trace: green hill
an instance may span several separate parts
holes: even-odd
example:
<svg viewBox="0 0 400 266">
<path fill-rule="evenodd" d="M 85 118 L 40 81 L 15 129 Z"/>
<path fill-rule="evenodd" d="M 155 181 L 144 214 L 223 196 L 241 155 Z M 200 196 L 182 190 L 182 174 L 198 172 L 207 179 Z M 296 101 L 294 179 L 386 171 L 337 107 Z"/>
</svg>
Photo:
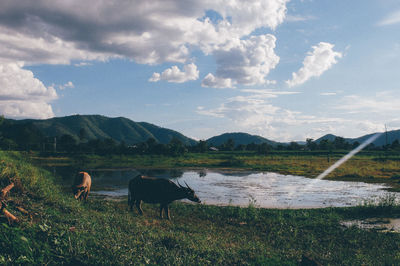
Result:
<svg viewBox="0 0 400 266">
<path fill-rule="evenodd" d="M 239 133 L 225 133 L 208 139 L 207 142 L 210 145 L 217 146 L 221 145 L 227 141 L 227 140 L 231 139 L 234 141 L 235 145 L 245 145 L 253 143 L 256 144 L 267 143 L 267 144 L 275 146 L 279 144 L 278 142 L 272 141 L 257 135 L 252 135 L 245 133 L 237 132 Z"/>
<path fill-rule="evenodd" d="M 166 144 L 170 142 L 174 137 L 180 140 L 186 145 L 195 145 L 196 141 L 185 136 L 180 133 L 173 130 L 160 127 L 149 123 L 141 122 L 135 122 L 129 119 L 121 117 L 111 118 L 99 115 L 71 115 L 73 116 L 59 117 L 43 120 L 28 119 L 22 120 L 16 120 L 6 119 L 6 123 L 10 125 L 28 125 L 33 126 L 39 130 L 44 136 L 49 137 L 61 136 L 65 134 L 70 135 L 76 139 L 80 139 L 80 135 L 84 134 L 85 138 L 89 140 L 94 139 L 102 139 L 111 138 L 118 142 L 124 142 L 128 145 L 132 145 L 137 143 L 144 142 L 150 138 L 153 138 L 160 143 Z"/>
<path fill-rule="evenodd" d="M 394 131 L 389 131 L 386 133 L 382 133 L 382 135 L 377 138 L 373 143 L 376 146 L 383 146 L 387 144 L 392 144 L 395 140 L 399 140 L 400 142 L 400 130 L 392 130 Z M 352 143 L 359 142 L 357 143 L 362 143 L 372 136 L 376 134 L 377 133 L 373 133 L 356 138 L 345 138 L 346 141 L 352 144 Z M 316 140 L 316 144 L 322 142 L 320 141 L 326 139 L 332 142 L 337 136 L 332 134 L 328 134 L 321 137 Z"/>
</svg>

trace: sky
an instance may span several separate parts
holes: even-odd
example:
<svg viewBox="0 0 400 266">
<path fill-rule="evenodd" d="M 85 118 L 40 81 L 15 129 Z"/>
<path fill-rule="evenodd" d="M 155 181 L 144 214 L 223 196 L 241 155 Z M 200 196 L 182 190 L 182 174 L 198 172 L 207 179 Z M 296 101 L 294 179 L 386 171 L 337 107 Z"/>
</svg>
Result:
<svg viewBox="0 0 400 266">
<path fill-rule="evenodd" d="M 150 1 L 124 0 L 83 1 L 79 0 L 0 0 L 0 113 L 8 118 L 19 119 L 29 118 L 42 119 L 78 114 L 98 114 L 110 117 L 126 117 L 136 122 L 144 121 L 175 130 L 189 137 L 200 140 L 228 132 L 243 132 L 262 136 L 275 141 L 297 141 L 309 138 L 315 139 L 329 133 L 344 137 L 357 137 L 371 133 L 400 128 L 400 0 L 248 0 L 154 0 Z"/>
</svg>

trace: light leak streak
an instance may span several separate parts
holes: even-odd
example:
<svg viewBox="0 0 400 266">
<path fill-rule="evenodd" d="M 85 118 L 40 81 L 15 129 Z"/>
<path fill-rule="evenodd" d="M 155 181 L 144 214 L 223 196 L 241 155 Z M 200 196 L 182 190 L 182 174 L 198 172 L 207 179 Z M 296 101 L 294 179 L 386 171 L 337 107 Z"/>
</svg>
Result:
<svg viewBox="0 0 400 266">
<path fill-rule="evenodd" d="M 301 193 L 308 192 L 310 186 L 313 186 L 328 175 L 337 168 L 344 163 L 363 149 L 368 145 L 374 141 L 384 133 L 376 133 L 361 144 L 332 165 L 328 168 L 322 173 L 315 178 L 311 180 L 311 182 L 306 185 L 301 187 L 297 187 L 295 190 L 289 189 L 289 193 L 288 195 L 290 198 L 295 196 L 297 193 Z"/>
<path fill-rule="evenodd" d="M 348 160 L 363 149 L 368 145 L 374 141 L 384 133 L 376 133 L 356 148 L 351 151 L 346 155 L 332 165 L 328 168 L 322 173 L 315 178 L 318 180 L 320 180 L 324 178 L 337 168 Z"/>
</svg>

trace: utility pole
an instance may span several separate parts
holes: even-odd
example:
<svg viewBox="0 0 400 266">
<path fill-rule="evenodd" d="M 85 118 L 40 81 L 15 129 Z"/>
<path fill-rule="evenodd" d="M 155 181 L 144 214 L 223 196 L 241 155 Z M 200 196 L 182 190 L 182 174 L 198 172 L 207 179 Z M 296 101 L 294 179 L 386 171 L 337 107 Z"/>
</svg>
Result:
<svg viewBox="0 0 400 266">
<path fill-rule="evenodd" d="M 54 153 L 56 153 L 57 142 L 57 138 L 55 136 L 54 139 L 54 145 L 53 143 L 54 147 Z"/>
<path fill-rule="evenodd" d="M 387 149 L 388 146 L 388 141 L 387 128 L 386 123 L 385 126 L 385 134 L 386 142 L 385 145 Z"/>
<path fill-rule="evenodd" d="M 388 146 L 388 140 L 387 127 L 385 123 L 385 165 L 386 163 L 387 158 L 388 160 L 388 156 L 387 152 L 389 147 Z"/>
</svg>

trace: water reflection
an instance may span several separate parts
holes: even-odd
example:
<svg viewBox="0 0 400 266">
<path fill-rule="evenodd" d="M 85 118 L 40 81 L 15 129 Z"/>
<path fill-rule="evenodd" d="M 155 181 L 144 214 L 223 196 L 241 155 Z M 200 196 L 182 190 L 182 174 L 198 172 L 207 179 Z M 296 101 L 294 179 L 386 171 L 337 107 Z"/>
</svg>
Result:
<svg viewBox="0 0 400 266">
<path fill-rule="evenodd" d="M 230 205 L 247 206 L 250 202 L 260 207 L 277 208 L 312 208 L 333 206 L 337 207 L 358 205 L 364 201 L 385 196 L 388 192 L 383 190 L 387 186 L 378 184 L 370 184 L 359 182 L 353 182 L 318 180 L 311 183 L 312 179 L 299 176 L 285 175 L 273 173 L 228 171 L 184 170 L 139 169 L 135 170 L 94 170 L 88 171 L 93 180 L 92 193 L 113 197 L 126 196 L 128 192 L 127 188 L 129 180 L 138 174 L 162 178 L 169 178 L 182 184 L 186 181 L 195 191 L 203 203 L 217 205 Z M 62 181 L 69 185 L 72 180 L 64 176 Z M 64 169 L 63 174 L 69 172 Z M 61 175 L 58 168 L 57 173 Z M 70 177 L 74 176 L 72 171 Z"/>
</svg>

